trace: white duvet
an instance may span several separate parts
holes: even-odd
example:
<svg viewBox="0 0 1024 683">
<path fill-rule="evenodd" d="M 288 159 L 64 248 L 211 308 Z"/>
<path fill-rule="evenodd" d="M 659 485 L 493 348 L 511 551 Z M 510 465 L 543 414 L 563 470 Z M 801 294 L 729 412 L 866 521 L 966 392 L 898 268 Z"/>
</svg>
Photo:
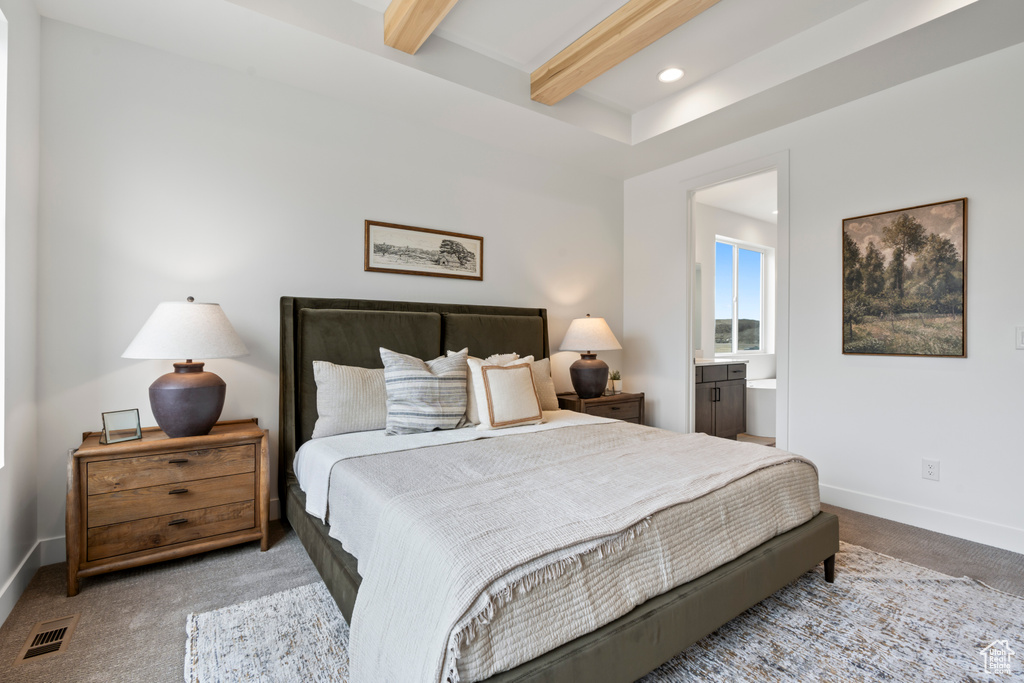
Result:
<svg viewBox="0 0 1024 683">
<path fill-rule="evenodd" d="M 300 482 L 324 502 L 310 507 L 328 517 L 333 535 L 358 556 L 363 579 L 353 617 L 350 651 L 353 682 L 385 680 L 480 680 L 525 661 L 614 619 L 653 596 L 696 577 L 812 517 L 818 510 L 816 471 L 806 461 L 778 450 L 695 435 L 682 435 L 569 413 L 555 413 L 551 425 L 532 434 L 507 432 L 474 444 L 460 440 L 491 434 L 467 430 L 450 443 L 381 454 L 367 437 L 358 449 L 341 447 L 341 461 L 302 451 Z"/>
</svg>

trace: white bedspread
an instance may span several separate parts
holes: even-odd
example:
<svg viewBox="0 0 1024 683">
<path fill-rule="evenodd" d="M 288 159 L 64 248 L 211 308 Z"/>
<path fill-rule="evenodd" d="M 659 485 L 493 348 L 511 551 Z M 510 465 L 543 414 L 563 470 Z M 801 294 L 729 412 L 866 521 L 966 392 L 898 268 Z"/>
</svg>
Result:
<svg viewBox="0 0 1024 683">
<path fill-rule="evenodd" d="M 360 559 L 362 580 L 353 615 L 350 655 L 352 682 L 459 680 L 458 661 L 467 643 L 479 640 L 479 632 L 519 606 L 530 588 L 546 589 L 605 564 L 637 560 L 638 553 L 655 578 L 638 591 L 628 577 L 612 611 L 604 610 L 595 624 L 593 609 L 580 618 L 561 611 L 549 616 L 561 640 L 552 643 L 543 625 L 516 634 L 523 641 L 511 655 L 499 650 L 498 662 L 474 663 L 479 676 L 514 665 L 612 619 L 650 597 L 650 587 L 689 576 L 693 568 L 727 561 L 774 535 L 804 521 L 817 512 L 816 477 L 804 459 L 776 449 L 614 423 L 510 438 L 472 445 L 458 444 L 350 462 L 329 477 L 329 488 L 342 488 L 337 477 L 385 481 L 372 525 L 373 540 L 364 545 Z M 658 535 L 686 537 L 657 522 L 689 501 L 710 500 L 729 483 L 768 477 L 762 470 L 784 470 L 789 462 L 803 473 L 786 486 L 805 492 L 777 516 L 771 509 L 756 510 L 761 517 L 734 542 L 730 538 L 701 546 L 706 551 L 691 559 L 675 548 L 676 568 L 658 559 L 668 552 L 661 542 L 645 545 L 637 541 L 654 530 Z M 728 505 L 702 512 L 725 520 L 738 514 Z"/>
<path fill-rule="evenodd" d="M 471 441 L 486 438 L 504 437 L 586 424 L 610 423 L 614 420 L 563 410 L 544 412 L 544 423 L 498 430 L 478 430 L 473 426 L 456 430 L 442 430 L 415 434 L 387 435 L 385 430 L 358 432 L 310 440 L 301 446 L 296 454 L 293 466 L 296 477 L 306 496 L 306 511 L 324 523 L 328 523 L 331 473 L 337 463 L 347 459 Z M 354 550 L 346 546 L 347 551 L 358 557 Z"/>
</svg>

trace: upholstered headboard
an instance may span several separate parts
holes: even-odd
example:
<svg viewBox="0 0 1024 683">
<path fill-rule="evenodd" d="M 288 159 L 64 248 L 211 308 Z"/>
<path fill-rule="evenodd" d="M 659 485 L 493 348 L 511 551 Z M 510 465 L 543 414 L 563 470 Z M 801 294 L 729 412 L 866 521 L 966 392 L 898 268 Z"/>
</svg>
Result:
<svg viewBox="0 0 1024 683">
<path fill-rule="evenodd" d="M 383 367 L 378 350 L 382 347 L 428 360 L 452 350 L 468 347 L 473 355 L 480 357 L 512 351 L 541 358 L 549 356 L 546 309 L 472 305 L 292 297 L 281 297 L 280 454 L 279 478 L 283 487 L 290 476 L 295 452 L 311 435 L 317 418 L 315 381 L 311 361 L 322 360 L 338 364 L 372 368 Z"/>
</svg>

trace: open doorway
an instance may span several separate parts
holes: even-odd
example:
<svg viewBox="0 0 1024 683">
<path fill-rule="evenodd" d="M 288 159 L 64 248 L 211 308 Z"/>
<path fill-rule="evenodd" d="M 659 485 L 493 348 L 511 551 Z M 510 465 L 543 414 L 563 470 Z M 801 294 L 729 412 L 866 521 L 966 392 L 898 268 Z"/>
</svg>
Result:
<svg viewBox="0 0 1024 683">
<path fill-rule="evenodd" d="M 779 261 L 779 169 L 771 168 L 696 189 L 690 193 L 691 238 L 694 280 L 691 307 L 691 325 L 695 364 L 694 416 L 693 429 L 732 438 L 738 431 L 758 442 L 774 444 L 779 431 L 777 410 Z M 708 390 L 712 378 L 724 373 L 727 379 Z M 716 406 L 705 405 L 704 396 L 709 391 Z"/>
</svg>

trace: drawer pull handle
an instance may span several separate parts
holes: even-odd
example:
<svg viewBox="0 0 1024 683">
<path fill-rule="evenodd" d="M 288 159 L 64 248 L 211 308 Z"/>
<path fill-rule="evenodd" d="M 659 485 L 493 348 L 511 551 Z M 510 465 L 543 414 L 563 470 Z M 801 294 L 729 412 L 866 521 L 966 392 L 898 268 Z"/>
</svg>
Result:
<svg viewBox="0 0 1024 683">
<path fill-rule="evenodd" d="M 190 461 L 186 458 L 182 458 L 184 459 L 173 459 L 168 461 L 169 464 L 182 464 L 187 463 Z"/>
<path fill-rule="evenodd" d="M 620 406 L 612 406 L 612 410 L 616 410 L 614 411 L 620 410 Z"/>
<path fill-rule="evenodd" d="M 168 523 L 168 526 L 171 526 L 186 523 L 188 520 L 184 518 L 180 519 L 177 519 L 173 520 Z"/>
<path fill-rule="evenodd" d="M 168 494 L 171 495 L 179 494 L 183 494 L 188 492 L 188 488 L 182 488 L 180 489 L 174 489 L 169 491 Z"/>
</svg>

